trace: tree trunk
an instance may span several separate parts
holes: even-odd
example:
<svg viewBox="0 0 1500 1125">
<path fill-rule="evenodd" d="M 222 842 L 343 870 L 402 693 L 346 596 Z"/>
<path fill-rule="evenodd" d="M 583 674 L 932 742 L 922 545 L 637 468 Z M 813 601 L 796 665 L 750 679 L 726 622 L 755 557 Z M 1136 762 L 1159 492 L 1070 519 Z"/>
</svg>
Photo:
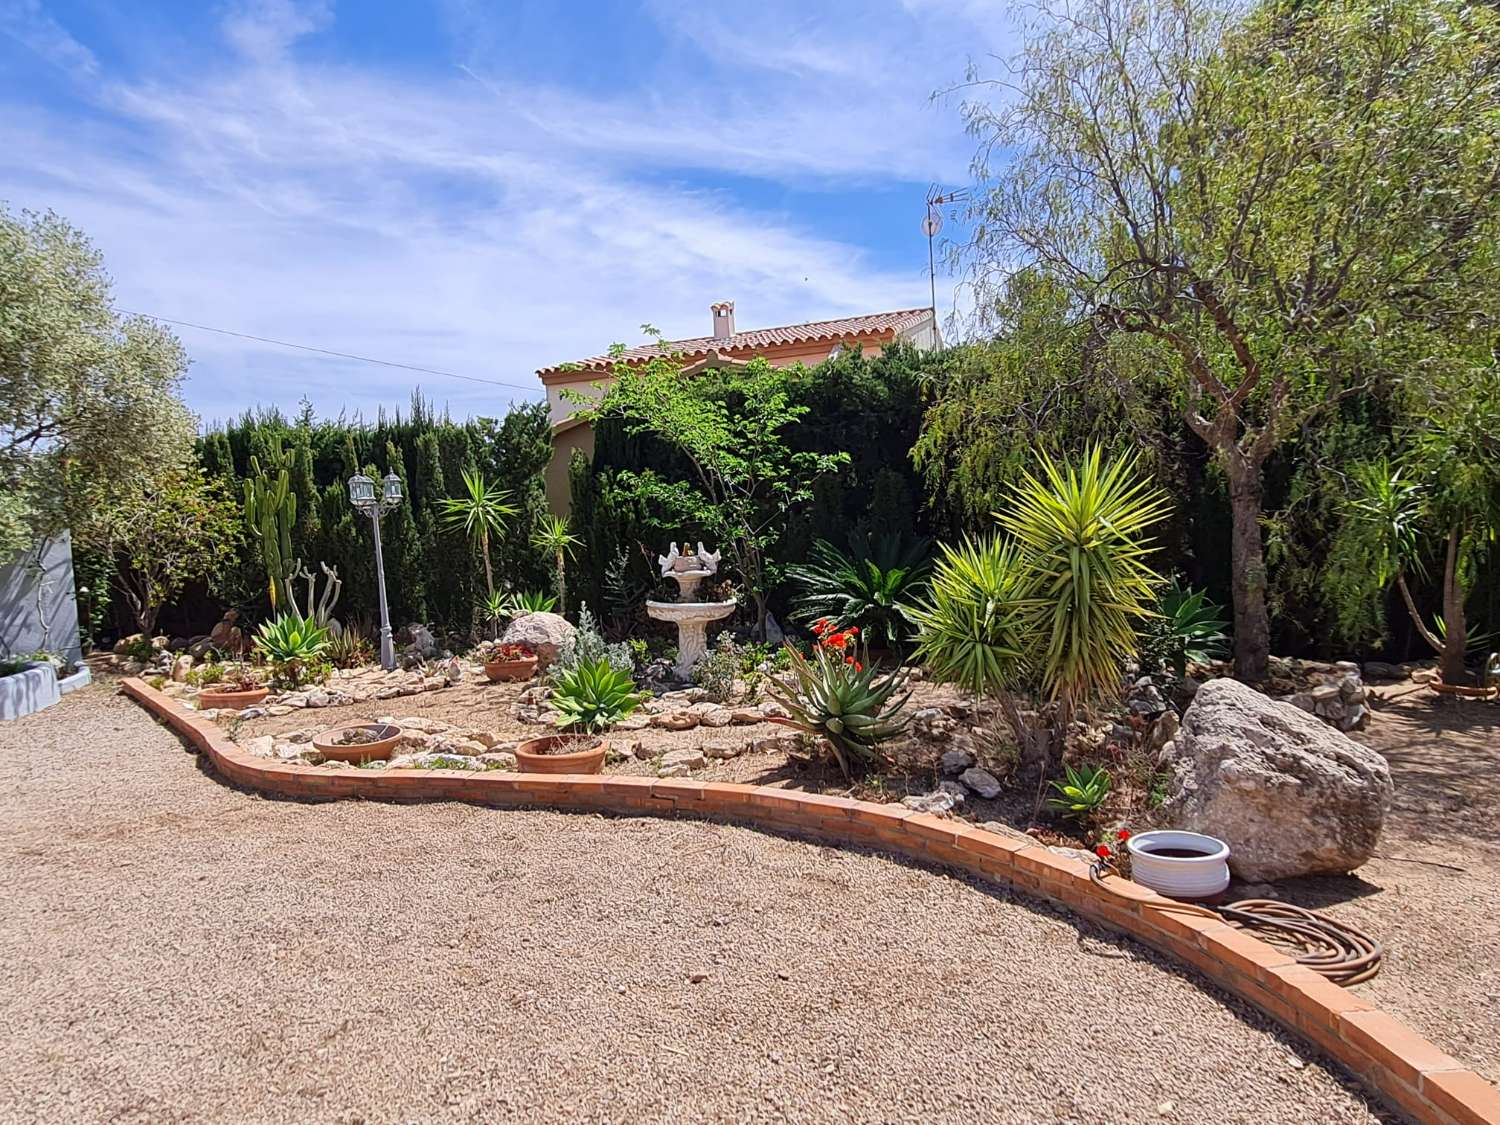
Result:
<svg viewBox="0 0 1500 1125">
<path fill-rule="evenodd" d="M 1461 529 L 1455 526 L 1449 530 L 1443 576 L 1443 610 L 1445 633 L 1440 662 L 1442 681 L 1447 684 L 1460 685 L 1468 682 L 1465 664 L 1467 633 L 1463 592 L 1457 575 L 1459 552 L 1462 536 Z"/>
<path fill-rule="evenodd" d="M 566 562 L 562 553 L 558 552 L 555 562 L 556 570 L 556 582 L 558 601 L 557 611 L 559 615 L 566 616 Z"/>
<path fill-rule="evenodd" d="M 1242 681 L 1251 684 L 1263 682 L 1268 675 L 1269 641 L 1269 623 L 1266 601 L 1267 580 L 1261 529 L 1259 520 L 1262 510 L 1262 486 L 1259 465 L 1252 463 L 1237 450 L 1232 450 L 1226 459 L 1232 518 L 1231 558 L 1234 622 L 1234 675 Z"/>
<path fill-rule="evenodd" d="M 488 595 L 493 597 L 494 589 L 488 537 L 486 533 L 480 538 Z"/>
</svg>

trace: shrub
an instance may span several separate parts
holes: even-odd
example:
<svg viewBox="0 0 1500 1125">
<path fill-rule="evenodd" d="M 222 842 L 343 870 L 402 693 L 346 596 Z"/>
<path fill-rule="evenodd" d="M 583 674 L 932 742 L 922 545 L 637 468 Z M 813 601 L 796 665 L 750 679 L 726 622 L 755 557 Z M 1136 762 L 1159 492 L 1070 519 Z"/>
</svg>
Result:
<svg viewBox="0 0 1500 1125">
<path fill-rule="evenodd" d="M 855 765 L 868 766 L 885 760 L 880 745 L 903 734 L 910 720 L 900 715 L 911 694 L 906 688 L 908 673 L 901 669 L 882 675 L 878 667 L 825 643 L 818 645 L 811 660 L 788 648 L 793 682 L 789 686 L 773 678 L 766 682 L 767 694 L 787 709 L 791 717 L 770 720 L 825 740 L 843 773 L 847 778 Z"/>
<path fill-rule="evenodd" d="M 295 613 L 284 613 L 262 624 L 256 633 L 255 648 L 270 664 L 273 684 L 278 687 L 294 689 L 326 678 L 330 666 L 325 656 L 330 643 L 327 629 Z"/>
<path fill-rule="evenodd" d="M 554 680 L 550 703 L 557 713 L 555 721 L 560 728 L 577 730 L 588 733 L 600 733 L 630 715 L 639 705 L 642 695 L 636 691 L 630 673 L 614 668 L 605 658 L 580 662 Z"/>
<path fill-rule="evenodd" d="M 994 695 L 1022 685 L 1029 676 L 1029 641 L 1022 617 L 1024 603 L 1025 565 L 1013 544 L 995 536 L 979 539 L 967 538 L 958 546 L 943 545 L 926 600 L 911 610 L 910 616 L 919 629 L 917 653 L 937 679 L 955 683 L 978 695 Z"/>
<path fill-rule="evenodd" d="M 375 655 L 373 644 L 367 637 L 352 628 L 346 627 L 342 633 L 335 637 L 330 637 L 326 651 L 329 660 L 336 668 L 345 669 L 357 667 L 373 662 Z"/>
<path fill-rule="evenodd" d="M 827 618 L 839 629 L 858 627 L 867 641 L 899 650 L 909 638 L 911 627 L 904 609 L 924 591 L 931 568 L 929 541 L 921 540 L 903 544 L 898 540 L 873 552 L 862 542 L 847 556 L 824 539 L 813 544 L 809 563 L 788 568 L 787 575 L 801 591 L 792 619 L 808 622 Z"/>
<path fill-rule="evenodd" d="M 629 644 L 607 642 L 599 632 L 592 614 L 586 605 L 581 605 L 575 635 L 571 643 L 563 647 L 552 671 L 554 680 L 582 665 L 602 661 L 629 677 L 633 675 L 635 664 Z"/>
<path fill-rule="evenodd" d="M 693 682 L 707 692 L 711 699 L 718 702 L 726 702 L 732 697 L 735 678 L 740 666 L 740 660 L 733 637 L 727 629 L 719 634 L 714 646 L 695 665 L 692 671 Z"/>
</svg>

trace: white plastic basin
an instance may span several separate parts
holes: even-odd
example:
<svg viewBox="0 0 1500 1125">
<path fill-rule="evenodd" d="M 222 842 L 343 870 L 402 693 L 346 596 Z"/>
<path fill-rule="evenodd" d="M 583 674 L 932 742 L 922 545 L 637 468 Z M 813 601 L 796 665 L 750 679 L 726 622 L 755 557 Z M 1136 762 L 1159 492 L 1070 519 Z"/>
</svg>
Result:
<svg viewBox="0 0 1500 1125">
<path fill-rule="evenodd" d="M 1229 848 L 1223 840 L 1197 833 L 1175 830 L 1153 830 L 1131 836 L 1126 842 L 1131 858 L 1132 880 L 1169 897 L 1185 899 L 1207 899 L 1222 893 L 1231 881 L 1228 866 Z M 1195 853 L 1191 855 L 1160 855 L 1163 850 Z"/>
</svg>

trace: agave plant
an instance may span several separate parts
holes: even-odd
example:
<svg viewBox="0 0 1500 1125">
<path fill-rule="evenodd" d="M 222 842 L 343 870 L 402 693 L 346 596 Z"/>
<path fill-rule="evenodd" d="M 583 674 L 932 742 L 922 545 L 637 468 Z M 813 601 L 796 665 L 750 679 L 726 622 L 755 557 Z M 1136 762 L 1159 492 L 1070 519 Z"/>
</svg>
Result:
<svg viewBox="0 0 1500 1125">
<path fill-rule="evenodd" d="M 910 720 L 901 714 L 912 693 L 907 687 L 908 674 L 903 668 L 883 675 L 877 665 L 854 660 L 820 645 L 810 661 L 794 648 L 787 646 L 793 682 L 790 687 L 774 677 L 766 682 L 767 695 L 787 709 L 791 717 L 770 720 L 825 740 L 844 775 L 849 778 L 855 765 L 867 766 L 884 760 L 880 745 L 903 734 Z"/>
<path fill-rule="evenodd" d="M 1105 462 L 1100 446 L 1093 446 L 1077 464 L 1058 464 L 1042 453 L 1040 478 L 1028 472 L 1012 491 L 1010 510 L 995 514 L 1001 527 L 1010 533 L 1025 562 L 1023 621 L 1040 645 L 1037 670 L 1041 687 L 1067 710 L 1090 698 L 1118 692 L 1123 664 L 1138 653 L 1137 628 L 1149 619 L 1161 579 L 1145 562 L 1153 547 L 1145 530 L 1166 517 L 1170 509 L 1164 492 L 1137 476 L 1135 455 Z"/>
<path fill-rule="evenodd" d="M 1059 795 L 1048 799 L 1048 805 L 1070 819 L 1085 822 L 1095 816 L 1109 795 L 1112 784 L 1111 776 L 1105 768 L 1083 764 L 1077 767 L 1065 765 L 1065 780 L 1050 782 Z"/>
<path fill-rule="evenodd" d="M 809 563 L 788 568 L 787 575 L 802 591 L 793 618 L 806 622 L 827 619 L 839 630 L 857 626 L 866 640 L 898 650 L 907 641 L 911 628 L 904 609 L 924 591 L 931 567 L 928 540 L 905 543 L 898 541 L 871 552 L 865 542 L 857 542 L 848 556 L 823 539 L 812 545 Z"/>
<path fill-rule="evenodd" d="M 296 688 L 320 676 L 327 668 L 325 654 L 329 644 L 328 629 L 295 613 L 284 613 L 269 621 L 263 622 L 257 631 L 255 646 L 270 664 L 274 681 L 287 687 Z"/>
<path fill-rule="evenodd" d="M 351 627 L 346 627 L 340 635 L 330 638 L 325 654 L 335 667 L 343 669 L 353 668 L 372 662 L 375 656 L 374 648 L 370 640 L 364 635 Z"/>
<path fill-rule="evenodd" d="M 626 718 L 640 705 L 641 697 L 630 675 L 612 666 L 607 659 L 582 661 L 557 677 L 553 684 L 550 702 L 556 712 L 555 721 L 558 727 L 589 733 L 599 733 Z"/>
</svg>

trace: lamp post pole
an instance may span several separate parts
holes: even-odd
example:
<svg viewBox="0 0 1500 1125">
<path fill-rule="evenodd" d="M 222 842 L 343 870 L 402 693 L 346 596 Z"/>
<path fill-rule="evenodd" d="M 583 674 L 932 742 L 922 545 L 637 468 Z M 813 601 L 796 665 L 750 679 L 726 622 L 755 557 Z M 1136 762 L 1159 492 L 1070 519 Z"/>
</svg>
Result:
<svg viewBox="0 0 1500 1125">
<path fill-rule="evenodd" d="M 382 667 L 389 671 L 396 667 L 393 637 L 389 617 L 380 529 L 381 517 L 398 507 L 402 497 L 401 479 L 393 471 L 384 478 L 381 498 L 375 498 L 375 481 L 360 473 L 349 480 L 349 492 L 352 503 L 357 510 L 371 518 L 375 553 L 378 601 L 381 621 L 380 660 Z"/>
</svg>

